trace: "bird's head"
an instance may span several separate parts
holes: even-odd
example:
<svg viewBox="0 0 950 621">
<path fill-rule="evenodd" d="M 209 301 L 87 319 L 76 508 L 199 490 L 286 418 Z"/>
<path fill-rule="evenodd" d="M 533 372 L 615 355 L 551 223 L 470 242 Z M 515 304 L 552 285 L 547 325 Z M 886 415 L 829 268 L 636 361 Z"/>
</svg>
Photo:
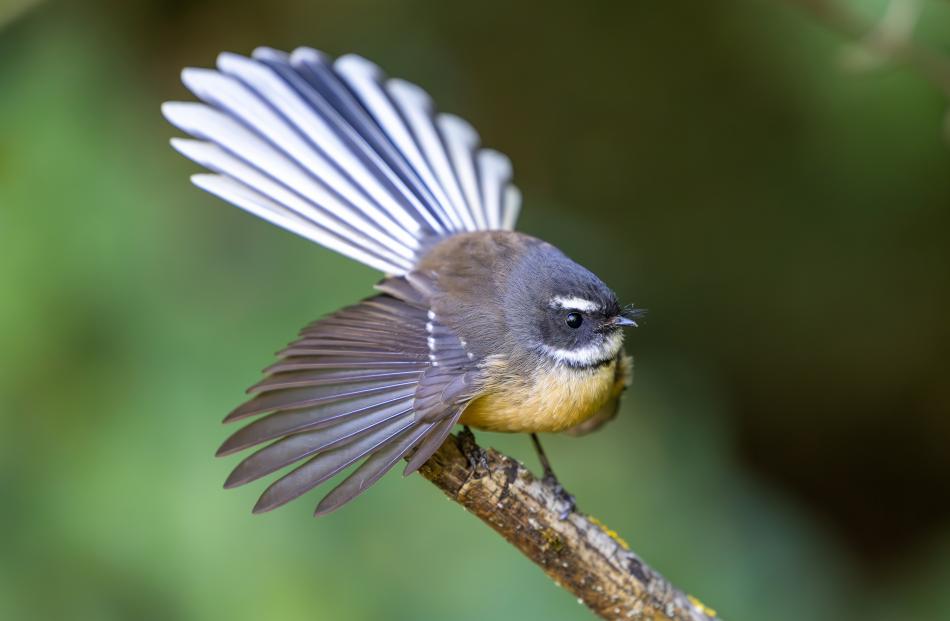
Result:
<svg viewBox="0 0 950 621">
<path fill-rule="evenodd" d="M 591 272 L 571 260 L 553 246 L 541 244 L 521 258 L 508 280 L 507 302 L 508 322 L 517 345 L 554 363 L 577 368 L 597 367 L 616 358 L 623 344 L 623 328 L 637 326 L 636 320 L 643 312 L 632 307 L 622 307 L 613 291 Z"/>
</svg>

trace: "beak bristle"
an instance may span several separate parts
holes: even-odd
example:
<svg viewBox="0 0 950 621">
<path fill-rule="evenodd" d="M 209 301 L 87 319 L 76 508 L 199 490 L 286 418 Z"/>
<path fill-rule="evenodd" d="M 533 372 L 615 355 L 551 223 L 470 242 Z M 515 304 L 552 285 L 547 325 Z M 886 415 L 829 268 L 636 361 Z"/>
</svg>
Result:
<svg viewBox="0 0 950 621">
<path fill-rule="evenodd" d="M 626 326 L 638 327 L 637 319 L 638 319 L 646 314 L 646 309 L 636 308 L 632 305 L 627 305 L 616 319 L 615 325 L 627 327 Z"/>
</svg>

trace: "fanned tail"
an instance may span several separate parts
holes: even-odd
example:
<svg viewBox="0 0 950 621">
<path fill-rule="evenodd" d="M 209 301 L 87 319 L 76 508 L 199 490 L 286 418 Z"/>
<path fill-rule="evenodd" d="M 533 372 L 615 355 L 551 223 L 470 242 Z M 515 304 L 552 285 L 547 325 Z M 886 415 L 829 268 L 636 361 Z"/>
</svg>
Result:
<svg viewBox="0 0 950 621">
<path fill-rule="evenodd" d="M 229 53 L 219 55 L 216 69 L 184 69 L 182 81 L 202 102 L 167 102 L 162 109 L 167 120 L 194 138 L 171 140 L 176 150 L 213 172 L 192 176 L 194 184 L 276 225 L 391 275 L 410 272 L 431 239 L 468 231 L 513 228 L 520 208 L 520 193 L 511 182 L 512 168 L 508 158 L 495 150 L 480 148 L 479 135 L 462 118 L 437 112 L 428 94 L 417 86 L 398 79 L 387 79 L 377 66 L 359 56 L 348 55 L 335 60 L 311 48 L 299 48 L 290 54 L 260 47 L 251 58 Z"/>
</svg>

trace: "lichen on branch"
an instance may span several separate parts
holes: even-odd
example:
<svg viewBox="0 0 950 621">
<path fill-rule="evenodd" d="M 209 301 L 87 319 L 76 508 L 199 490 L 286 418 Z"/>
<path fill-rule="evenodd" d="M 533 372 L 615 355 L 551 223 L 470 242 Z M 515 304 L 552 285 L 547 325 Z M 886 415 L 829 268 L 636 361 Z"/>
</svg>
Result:
<svg viewBox="0 0 950 621">
<path fill-rule="evenodd" d="M 717 619 L 715 611 L 678 589 L 639 558 L 623 539 L 596 519 L 571 509 L 569 502 L 549 485 L 538 479 L 519 462 L 492 449 L 482 450 L 468 437 L 464 443 L 455 436 L 451 436 L 420 470 L 422 475 L 442 490 L 447 496 L 486 523 L 543 570 L 556 583 L 569 591 L 601 618 L 613 620 L 710 621 Z"/>
</svg>

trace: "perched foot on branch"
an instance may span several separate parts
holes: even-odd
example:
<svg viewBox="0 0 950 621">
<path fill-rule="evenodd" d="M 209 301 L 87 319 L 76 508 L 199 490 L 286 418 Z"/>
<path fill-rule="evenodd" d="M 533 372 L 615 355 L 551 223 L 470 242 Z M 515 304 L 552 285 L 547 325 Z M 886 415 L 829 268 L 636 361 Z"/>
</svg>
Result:
<svg viewBox="0 0 950 621">
<path fill-rule="evenodd" d="M 566 491 L 557 479 L 553 472 L 546 472 L 542 479 L 542 483 L 552 488 L 556 498 L 566 504 L 566 508 L 559 512 L 558 516 L 559 520 L 565 520 L 572 511 L 576 510 L 576 500 L 574 496 Z"/>
<path fill-rule="evenodd" d="M 568 515 L 576 509 L 576 500 L 574 496 L 567 492 L 558 480 L 552 468 L 536 434 L 532 433 L 531 437 L 543 469 L 543 474 L 542 483 L 551 488 L 557 499 L 565 503 L 567 507 L 559 513 L 559 519 L 562 520 L 566 519 Z"/>
<path fill-rule="evenodd" d="M 463 455 L 465 456 L 472 471 L 472 476 L 479 478 L 490 471 L 485 450 L 478 446 L 475 440 L 474 434 L 468 426 L 463 426 L 463 431 L 458 434 L 459 447 Z"/>
</svg>

